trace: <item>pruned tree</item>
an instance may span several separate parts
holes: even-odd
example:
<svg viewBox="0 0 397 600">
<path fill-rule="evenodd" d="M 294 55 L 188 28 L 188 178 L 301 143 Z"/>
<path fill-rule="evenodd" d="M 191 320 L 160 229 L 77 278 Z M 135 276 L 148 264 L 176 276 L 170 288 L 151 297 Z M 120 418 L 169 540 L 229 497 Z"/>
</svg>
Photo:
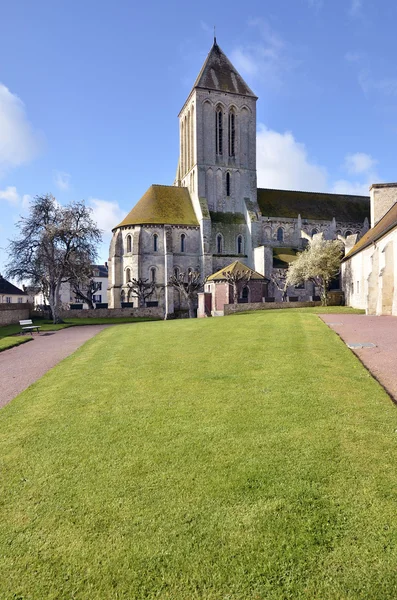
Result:
<svg viewBox="0 0 397 600">
<path fill-rule="evenodd" d="M 54 324 L 62 322 L 59 312 L 60 304 L 59 294 L 62 283 L 69 282 L 84 274 L 97 257 L 97 246 L 101 239 L 101 232 L 92 219 L 92 212 L 83 201 L 72 202 L 66 206 L 61 206 L 51 194 L 36 196 L 31 203 L 28 216 L 20 218 L 16 225 L 20 232 L 19 238 L 11 240 L 8 248 L 9 260 L 6 268 L 8 277 L 21 281 L 28 281 L 30 285 L 39 286 L 49 303 Z"/>
<path fill-rule="evenodd" d="M 339 273 L 342 255 L 343 255 L 343 244 L 338 240 L 326 240 L 321 236 L 316 236 L 309 244 L 305 250 L 297 255 L 297 259 L 288 267 L 286 285 L 296 285 L 308 280 L 313 282 L 320 290 L 321 302 L 325 307 L 328 303 L 328 293 L 331 280 Z"/>
<path fill-rule="evenodd" d="M 286 269 L 274 269 L 272 274 L 271 274 L 270 278 L 272 282 L 278 290 L 282 292 L 282 302 L 286 301 L 287 297 L 287 291 L 288 287 L 287 280 L 287 273 Z"/>
<path fill-rule="evenodd" d="M 189 271 L 186 273 L 181 273 L 178 275 L 174 275 L 169 279 L 168 284 L 179 291 L 187 301 L 189 313 L 189 318 L 194 318 L 195 314 L 195 305 L 198 293 L 202 287 L 201 274 L 197 271 Z"/>
<path fill-rule="evenodd" d="M 141 278 L 137 279 L 134 278 L 127 282 L 128 289 L 127 292 L 127 302 L 129 302 L 131 296 L 138 298 L 138 307 L 144 307 L 147 299 L 151 297 L 156 289 L 156 285 L 155 281 L 150 281 L 146 279 Z"/>
<path fill-rule="evenodd" d="M 238 299 L 239 285 L 241 282 L 248 283 L 251 278 L 252 272 L 250 269 L 244 270 L 236 270 L 234 269 L 229 271 L 228 270 L 222 271 L 222 275 L 226 280 L 232 288 L 233 292 L 233 303 L 236 304 L 238 303 Z"/>
<path fill-rule="evenodd" d="M 84 283 L 78 282 L 72 285 L 72 290 L 76 298 L 81 300 L 87 304 L 89 308 L 95 308 L 94 301 L 94 296 L 96 292 L 100 290 L 101 286 L 101 282 L 98 282 L 92 279 L 91 279 Z"/>
</svg>

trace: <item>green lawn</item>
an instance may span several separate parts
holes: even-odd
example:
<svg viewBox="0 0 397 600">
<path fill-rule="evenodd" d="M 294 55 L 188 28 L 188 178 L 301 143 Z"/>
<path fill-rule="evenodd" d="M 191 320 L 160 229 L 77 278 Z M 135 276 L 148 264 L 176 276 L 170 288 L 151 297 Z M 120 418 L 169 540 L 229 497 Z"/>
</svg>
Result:
<svg viewBox="0 0 397 600">
<path fill-rule="evenodd" d="M 30 336 L 24 336 L 22 337 L 0 337 L 0 353 L 4 350 L 6 350 L 14 346 L 30 341 L 33 338 Z"/>
<path fill-rule="evenodd" d="M 81 600 L 145 599 L 274 600 L 396 599 L 397 593 L 397 487 L 396 482 L 397 412 L 389 397 L 341 341 L 315 314 L 293 310 L 251 313 L 227 318 L 159 322 L 106 329 L 0 411 L 0 555 L 1 559 L 0 598 L 6 600 L 76 599 Z"/>
</svg>

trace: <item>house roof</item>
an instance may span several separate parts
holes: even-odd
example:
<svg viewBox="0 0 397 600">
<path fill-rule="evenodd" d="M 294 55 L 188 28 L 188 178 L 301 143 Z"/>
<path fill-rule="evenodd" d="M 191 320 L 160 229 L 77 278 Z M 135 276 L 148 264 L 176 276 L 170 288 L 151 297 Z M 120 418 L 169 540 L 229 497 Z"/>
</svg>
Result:
<svg viewBox="0 0 397 600">
<path fill-rule="evenodd" d="M 257 98 L 218 45 L 215 39 L 212 47 L 194 84 L 193 88 L 197 87 L 219 91 L 233 93 Z"/>
<path fill-rule="evenodd" d="M 6 280 L 5 278 L 0 275 L 0 294 L 5 295 L 9 294 L 10 295 L 19 295 L 27 296 L 26 292 L 25 292 Z"/>
<path fill-rule="evenodd" d="M 299 250 L 295 248 L 283 247 L 274 247 L 273 250 L 273 268 L 288 268 L 289 264 L 295 261 L 297 257 Z"/>
<path fill-rule="evenodd" d="M 221 281 L 226 280 L 225 272 L 232 274 L 240 272 L 245 274 L 248 273 L 250 274 L 250 280 L 264 280 L 267 278 L 252 269 L 251 270 L 248 266 L 237 260 L 208 277 L 207 281 Z"/>
<path fill-rule="evenodd" d="M 92 267 L 94 274 L 97 270 L 98 274 L 97 277 L 101 277 L 104 278 L 108 277 L 108 269 L 107 265 L 92 265 Z"/>
<path fill-rule="evenodd" d="M 257 193 L 258 203 L 263 216 L 276 217 L 296 218 L 299 214 L 303 219 L 316 220 L 326 220 L 330 221 L 334 218 L 338 221 L 343 221 L 353 223 L 363 223 L 365 219 L 370 217 L 370 201 L 369 196 L 357 196 L 337 194 L 295 191 L 263 188 L 258 188 Z"/>
<path fill-rule="evenodd" d="M 370 246 L 375 242 L 397 226 L 397 201 L 382 218 L 377 223 L 373 228 L 369 229 L 347 254 L 342 260 L 345 261 L 362 250 Z"/>
<path fill-rule="evenodd" d="M 160 185 L 152 185 L 146 192 L 134 207 L 117 227 L 114 227 L 113 230 L 123 226 L 133 225 L 154 224 L 168 224 L 192 226 L 199 226 L 193 207 L 188 189 L 183 187 Z"/>
</svg>

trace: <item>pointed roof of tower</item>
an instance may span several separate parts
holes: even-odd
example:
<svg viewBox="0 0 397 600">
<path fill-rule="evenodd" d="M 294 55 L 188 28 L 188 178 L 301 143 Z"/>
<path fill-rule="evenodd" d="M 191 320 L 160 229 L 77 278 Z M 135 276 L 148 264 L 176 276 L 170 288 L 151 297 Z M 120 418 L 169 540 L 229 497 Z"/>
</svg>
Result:
<svg viewBox="0 0 397 600">
<path fill-rule="evenodd" d="M 113 231 L 119 227 L 131 225 L 158 224 L 166 224 L 192 226 L 198 226 L 199 224 L 193 208 L 189 192 L 186 187 L 159 185 L 153 184 L 146 192 L 134 207 L 123 220 L 123 221 L 113 228 Z"/>
<path fill-rule="evenodd" d="M 192 88 L 203 88 L 217 91 L 228 92 L 257 98 L 218 45 L 214 37 L 214 43 Z"/>
</svg>

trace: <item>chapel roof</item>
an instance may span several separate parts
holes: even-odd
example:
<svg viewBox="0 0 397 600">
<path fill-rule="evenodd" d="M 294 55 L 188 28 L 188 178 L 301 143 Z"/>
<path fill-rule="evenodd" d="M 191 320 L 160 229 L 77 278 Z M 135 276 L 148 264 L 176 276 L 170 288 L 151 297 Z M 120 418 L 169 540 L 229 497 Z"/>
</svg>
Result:
<svg viewBox="0 0 397 600">
<path fill-rule="evenodd" d="M 212 47 L 206 59 L 194 84 L 193 89 L 198 87 L 218 91 L 233 93 L 257 98 L 255 95 L 218 45 L 215 39 Z"/>
<path fill-rule="evenodd" d="M 208 277 L 207 281 L 222 281 L 226 279 L 225 272 L 232 274 L 239 272 L 245 274 L 250 274 L 250 280 L 264 280 L 267 278 L 250 268 L 248 266 L 237 260 Z"/>
<path fill-rule="evenodd" d="M 199 226 L 193 207 L 188 189 L 185 187 L 158 185 L 153 184 L 146 192 L 124 219 L 113 230 L 119 227 L 131 225 L 158 224 L 167 224 L 191 226 Z"/>
<path fill-rule="evenodd" d="M 375 226 L 368 230 L 346 255 L 343 259 L 343 261 L 351 257 L 366 248 L 370 246 L 379 239 L 388 233 L 388 232 L 397 227 L 397 201 L 382 218 L 377 222 Z"/>
<path fill-rule="evenodd" d="M 333 217 L 337 221 L 342 221 L 352 223 L 363 223 L 370 215 L 370 201 L 369 196 L 346 195 L 340 194 L 309 192 L 274 189 L 258 188 L 257 193 L 257 199 L 262 215 L 266 217 L 296 218 L 300 214 L 302 219 L 332 221 Z"/>
<path fill-rule="evenodd" d="M 4 278 L 4 277 L 0 275 L 0 294 L 5 295 L 9 294 L 12 295 L 22 295 L 27 296 L 26 292 L 25 292 L 14 285 L 5 279 Z"/>
</svg>

